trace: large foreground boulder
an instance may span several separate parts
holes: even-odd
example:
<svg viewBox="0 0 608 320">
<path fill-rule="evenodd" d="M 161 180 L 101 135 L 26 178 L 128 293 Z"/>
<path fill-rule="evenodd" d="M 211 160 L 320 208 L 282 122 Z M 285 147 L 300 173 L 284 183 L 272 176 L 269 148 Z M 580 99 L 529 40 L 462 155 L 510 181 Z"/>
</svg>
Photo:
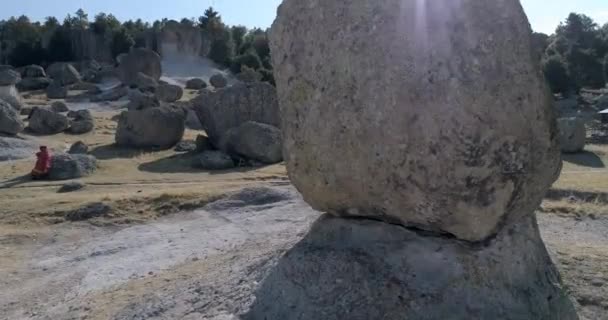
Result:
<svg viewBox="0 0 608 320">
<path fill-rule="evenodd" d="M 586 141 L 586 129 L 585 124 L 583 120 L 578 118 L 559 118 L 558 121 L 559 137 L 559 141 L 561 148 L 562 152 L 569 153 L 575 153 L 583 151 Z"/>
<path fill-rule="evenodd" d="M 158 81 L 162 75 L 161 59 L 158 54 L 151 50 L 143 48 L 134 48 L 127 54 L 120 59 L 120 64 L 118 70 L 119 77 L 124 84 L 129 86 L 132 85 L 136 85 L 137 75 L 140 72 L 152 78 L 153 80 Z"/>
<path fill-rule="evenodd" d="M 182 139 L 185 129 L 185 120 L 186 116 L 185 112 L 182 108 L 171 106 L 163 106 L 149 109 L 125 111 L 120 116 L 116 133 L 115 140 L 118 145 L 127 147 L 144 148 L 167 149 L 171 148 L 177 144 Z"/>
<path fill-rule="evenodd" d="M 70 122 L 66 116 L 55 112 L 45 108 L 36 108 L 31 112 L 29 119 L 29 128 L 33 133 L 45 135 L 56 134 L 65 131 L 69 126 Z"/>
<path fill-rule="evenodd" d="M 49 179 L 54 180 L 63 180 L 74 179 L 84 177 L 89 175 L 96 171 L 97 167 L 97 161 L 95 157 L 89 155 L 77 154 L 56 154 L 52 156 L 51 164 L 51 168 L 49 172 Z"/>
<path fill-rule="evenodd" d="M 0 133 L 10 135 L 15 135 L 23 131 L 25 127 L 20 117 L 20 114 L 13 107 L 3 100 L 0 100 Z"/>
<path fill-rule="evenodd" d="M 218 147 L 223 138 L 230 129 L 237 127 L 248 121 L 253 121 L 278 127 L 280 120 L 277 99 L 276 89 L 268 83 L 253 83 L 249 84 L 239 84 L 213 92 L 205 92 L 192 101 L 192 105 L 213 144 Z"/>
<path fill-rule="evenodd" d="M 548 319 L 574 320 L 578 318 L 560 283 L 559 277 L 543 245 L 533 213 L 556 178 L 561 167 L 556 126 L 549 92 L 532 47 L 530 26 L 518 0 L 475 1 L 467 0 L 390 0 L 316 1 L 284 0 L 270 34 L 273 64 L 279 100 L 286 161 L 290 179 L 313 208 L 331 215 L 319 220 L 302 243 L 286 254 L 259 290 L 250 319 Z"/>
<path fill-rule="evenodd" d="M 240 156 L 267 164 L 279 163 L 283 159 L 282 152 L 282 139 L 280 129 L 270 125 L 249 121 L 236 128 L 231 129 L 226 136 L 226 141 L 221 144 L 221 149 L 227 152 L 236 154 Z"/>
</svg>

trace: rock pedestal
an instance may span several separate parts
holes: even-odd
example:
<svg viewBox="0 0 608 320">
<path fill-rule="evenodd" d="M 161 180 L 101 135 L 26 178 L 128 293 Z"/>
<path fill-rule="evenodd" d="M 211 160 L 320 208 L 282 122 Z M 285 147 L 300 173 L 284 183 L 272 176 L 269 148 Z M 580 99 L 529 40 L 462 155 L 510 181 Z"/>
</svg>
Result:
<svg viewBox="0 0 608 320">
<path fill-rule="evenodd" d="M 551 97 L 531 47 L 531 28 L 518 0 L 477 1 L 467 0 L 390 0 L 368 1 L 284 0 L 272 29 L 270 40 L 281 115 L 285 159 L 291 180 L 312 207 L 338 218 L 322 218 L 303 242 L 288 253 L 262 286 L 252 314 L 270 319 L 577 319 L 576 313 L 559 285 L 558 276 L 543 245 L 532 214 L 561 170 L 556 126 L 551 106 Z"/>
</svg>

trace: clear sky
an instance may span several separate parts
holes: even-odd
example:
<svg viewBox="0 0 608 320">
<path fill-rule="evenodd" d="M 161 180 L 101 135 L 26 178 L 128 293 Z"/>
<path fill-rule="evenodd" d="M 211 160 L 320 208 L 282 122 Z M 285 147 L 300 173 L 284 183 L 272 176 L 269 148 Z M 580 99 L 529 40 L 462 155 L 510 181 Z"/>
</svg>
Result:
<svg viewBox="0 0 608 320">
<path fill-rule="evenodd" d="M 232 25 L 241 24 L 250 27 L 268 27 L 274 19 L 277 7 L 281 0 L 19 0 L 15 1 L 7 0 L 2 0 L 2 8 L 0 15 L 0 19 L 25 14 L 34 20 L 42 20 L 47 16 L 54 16 L 62 18 L 68 13 L 73 13 L 79 8 L 83 8 L 91 18 L 98 12 L 112 13 L 121 20 L 141 18 L 146 21 L 151 21 L 165 17 L 176 20 L 185 17 L 199 17 L 207 7 L 214 6 L 221 14 L 225 22 Z M 537 31 L 552 33 L 560 21 L 564 20 L 570 12 L 585 13 L 601 24 L 608 22 L 608 0 L 521 0 L 533 27 Z"/>
</svg>

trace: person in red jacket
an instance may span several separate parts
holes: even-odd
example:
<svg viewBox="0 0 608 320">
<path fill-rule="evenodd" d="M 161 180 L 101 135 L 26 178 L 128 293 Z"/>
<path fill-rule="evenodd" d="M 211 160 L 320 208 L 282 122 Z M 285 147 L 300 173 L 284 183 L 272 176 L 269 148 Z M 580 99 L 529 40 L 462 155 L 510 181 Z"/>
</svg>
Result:
<svg viewBox="0 0 608 320">
<path fill-rule="evenodd" d="M 51 156 L 48 151 L 46 146 L 40 146 L 40 152 L 36 153 L 37 161 L 34 169 L 32 170 L 31 175 L 34 180 L 38 180 L 46 178 L 48 176 L 51 165 Z"/>
</svg>

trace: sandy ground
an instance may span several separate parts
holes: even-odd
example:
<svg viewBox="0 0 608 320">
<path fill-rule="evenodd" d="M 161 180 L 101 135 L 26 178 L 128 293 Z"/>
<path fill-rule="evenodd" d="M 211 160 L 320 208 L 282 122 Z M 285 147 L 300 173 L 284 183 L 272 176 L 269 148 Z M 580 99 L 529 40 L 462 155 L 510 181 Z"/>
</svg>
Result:
<svg viewBox="0 0 608 320">
<path fill-rule="evenodd" d="M 62 151 L 79 139 L 90 145 L 91 151 L 100 161 L 100 168 L 94 175 L 80 180 L 87 184 L 84 190 L 72 193 L 57 194 L 62 182 L 33 182 L 23 178 L 33 165 L 32 159 L 0 163 L 0 319 L 235 319 L 246 312 L 256 287 L 281 255 L 301 239 L 319 214 L 306 205 L 290 185 L 283 165 L 218 172 L 206 172 L 190 168 L 190 156 L 171 151 L 145 152 L 118 148 L 112 144 L 116 123 L 113 119 L 121 105 L 92 105 L 69 103 L 70 108 L 92 108 L 96 121 L 96 132 L 79 136 L 61 134 L 42 137 L 25 136 Z M 604 145 L 589 145 L 585 153 L 566 156 L 562 175 L 537 213 L 542 234 L 583 320 L 608 319 L 608 173 L 608 147 Z M 66 222 L 65 214 L 91 202 L 102 202 L 111 206 L 112 211 L 108 216 L 78 223 Z M 42 97 L 34 95 L 27 100 L 32 104 L 46 104 Z M 185 139 L 192 139 L 201 132 L 189 130 Z"/>
</svg>

